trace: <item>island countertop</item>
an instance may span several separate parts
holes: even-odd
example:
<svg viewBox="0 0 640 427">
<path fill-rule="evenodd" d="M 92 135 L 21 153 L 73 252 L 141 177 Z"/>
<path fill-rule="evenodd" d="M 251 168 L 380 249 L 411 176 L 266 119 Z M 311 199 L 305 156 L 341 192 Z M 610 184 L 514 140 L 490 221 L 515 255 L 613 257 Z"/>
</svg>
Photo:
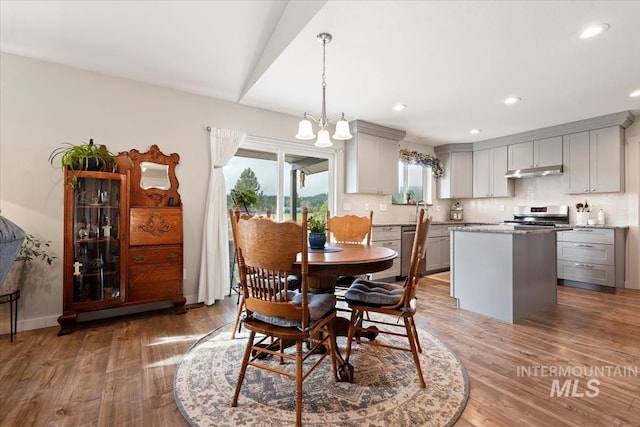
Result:
<svg viewBox="0 0 640 427">
<path fill-rule="evenodd" d="M 540 227 L 530 226 L 508 225 L 496 224 L 494 225 L 473 225 L 467 226 L 449 227 L 449 231 L 477 232 L 484 233 L 520 234 L 547 233 L 562 231 L 572 229 L 572 227 Z"/>
</svg>

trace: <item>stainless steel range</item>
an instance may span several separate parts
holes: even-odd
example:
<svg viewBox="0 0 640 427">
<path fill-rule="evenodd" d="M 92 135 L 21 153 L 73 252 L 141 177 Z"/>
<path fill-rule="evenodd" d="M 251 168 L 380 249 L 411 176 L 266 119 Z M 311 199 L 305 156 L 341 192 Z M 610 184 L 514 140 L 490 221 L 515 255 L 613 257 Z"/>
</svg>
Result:
<svg viewBox="0 0 640 427">
<path fill-rule="evenodd" d="M 514 215 L 513 220 L 504 221 L 503 224 L 508 225 L 522 226 L 539 227 L 548 227 L 567 226 L 569 223 L 568 205 L 550 205 L 548 206 L 518 206 L 514 207 Z"/>
</svg>

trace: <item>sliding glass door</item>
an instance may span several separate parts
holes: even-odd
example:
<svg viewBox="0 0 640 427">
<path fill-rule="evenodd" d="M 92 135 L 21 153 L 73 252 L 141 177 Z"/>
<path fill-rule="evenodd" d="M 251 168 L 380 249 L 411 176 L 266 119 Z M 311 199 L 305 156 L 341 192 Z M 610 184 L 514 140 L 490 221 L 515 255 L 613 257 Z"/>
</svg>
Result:
<svg viewBox="0 0 640 427">
<path fill-rule="evenodd" d="M 289 219 L 298 220 L 302 208 L 306 206 L 310 214 L 325 215 L 335 193 L 333 176 L 334 158 L 334 150 L 319 150 L 300 146 L 296 144 L 279 141 L 266 140 L 250 136 L 233 158 L 225 167 L 228 206 L 231 208 L 237 205 L 243 211 L 253 214 L 263 215 L 270 214 L 274 219 L 283 220 Z M 242 193 L 253 193 L 256 200 L 252 203 L 243 203 Z"/>
</svg>

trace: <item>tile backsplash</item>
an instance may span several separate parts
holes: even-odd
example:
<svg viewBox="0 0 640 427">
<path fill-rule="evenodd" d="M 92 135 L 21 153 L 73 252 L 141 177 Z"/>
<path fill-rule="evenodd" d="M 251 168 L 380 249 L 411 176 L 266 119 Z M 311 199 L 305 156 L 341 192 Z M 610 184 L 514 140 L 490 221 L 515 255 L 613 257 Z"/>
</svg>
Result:
<svg viewBox="0 0 640 427">
<path fill-rule="evenodd" d="M 570 222 L 575 223 L 576 219 L 576 212 L 575 205 L 586 200 L 591 208 L 590 218 L 595 219 L 599 209 L 604 209 L 606 224 L 625 226 L 629 225 L 629 204 L 631 195 L 627 193 L 610 193 L 579 195 L 562 193 L 562 176 L 549 176 L 520 179 L 515 180 L 515 197 L 478 199 L 462 199 L 458 200 L 464 205 L 464 217 L 466 221 L 483 222 L 498 222 L 513 218 L 513 206 L 526 205 L 569 205 Z M 341 214 L 365 215 L 368 211 L 365 207 L 374 210 L 374 223 L 392 223 L 413 222 L 416 218 L 416 209 L 412 206 L 392 205 L 389 196 L 381 196 L 350 194 L 345 196 L 343 202 L 351 205 L 351 211 L 345 211 Z M 450 206 L 453 200 L 447 199 L 441 199 L 435 198 L 434 203 L 430 208 L 429 213 L 436 221 L 448 219 Z M 379 209 L 385 206 L 386 210 Z"/>
</svg>

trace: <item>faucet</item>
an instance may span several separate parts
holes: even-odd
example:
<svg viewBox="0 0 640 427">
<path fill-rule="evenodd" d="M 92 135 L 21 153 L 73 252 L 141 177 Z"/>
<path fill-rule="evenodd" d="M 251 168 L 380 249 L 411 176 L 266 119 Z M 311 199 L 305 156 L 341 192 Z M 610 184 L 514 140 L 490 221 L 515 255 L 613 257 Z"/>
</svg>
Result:
<svg viewBox="0 0 640 427">
<path fill-rule="evenodd" d="M 419 209 L 421 204 L 424 208 L 426 212 L 425 212 L 427 217 L 429 213 L 429 208 L 425 201 L 423 200 L 421 200 L 416 203 L 416 218 L 419 211 Z"/>
</svg>

